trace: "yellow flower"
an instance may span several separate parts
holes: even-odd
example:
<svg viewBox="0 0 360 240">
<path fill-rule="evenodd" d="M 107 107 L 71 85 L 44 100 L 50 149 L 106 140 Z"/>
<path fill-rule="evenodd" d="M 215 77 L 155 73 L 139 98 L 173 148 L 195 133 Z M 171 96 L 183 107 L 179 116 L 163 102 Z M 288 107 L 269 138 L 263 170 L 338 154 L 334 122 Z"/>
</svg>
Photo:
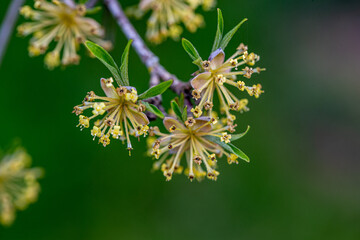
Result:
<svg viewBox="0 0 360 240">
<path fill-rule="evenodd" d="M 228 163 L 230 164 L 234 163 L 238 164 L 239 163 L 237 159 L 239 158 L 234 154 L 229 154 L 231 155 L 227 157 Z"/>
<path fill-rule="evenodd" d="M 146 136 L 149 129 L 148 125 L 149 121 L 146 115 L 141 111 L 142 109 L 140 105 L 137 101 L 138 98 L 136 89 L 132 87 L 125 87 L 121 86 L 117 88 L 114 87 L 112 79 L 106 79 L 102 78 L 100 82 L 102 88 L 105 93 L 106 97 L 98 96 L 92 91 L 86 96 L 82 104 L 75 106 L 73 113 L 79 115 L 79 123 L 80 129 L 89 128 L 91 119 L 99 118 L 94 124 L 91 134 L 94 138 L 99 137 L 99 143 L 103 143 L 104 147 L 110 144 L 110 136 L 116 139 L 127 140 L 127 147 L 129 151 L 132 149 L 131 141 L 129 136 L 132 135 L 138 137 L 142 135 Z M 92 116 L 88 117 L 81 115 L 86 109 L 92 109 Z"/>
<path fill-rule="evenodd" d="M 168 181 L 171 180 L 173 173 L 176 173 L 181 166 L 181 161 L 183 157 L 186 159 L 187 165 L 187 169 L 185 169 L 185 175 L 186 173 L 191 181 L 195 178 L 199 180 L 206 176 L 206 174 L 209 179 L 216 180 L 219 172 L 215 170 L 216 166 L 216 156 L 220 157 L 223 155 L 230 157 L 230 153 L 218 144 L 208 139 L 208 137 L 227 138 L 226 143 L 232 137 L 224 132 L 230 127 L 214 128 L 212 118 L 208 117 L 202 117 L 194 119 L 191 117 L 184 123 L 172 117 L 166 117 L 163 122 L 165 127 L 170 133 L 170 134 L 161 133 L 158 129 L 153 132 L 159 137 L 152 147 L 152 153 L 158 161 L 154 163 L 154 169 L 158 169 L 161 167 L 164 175 Z M 188 123 L 189 120 L 193 121 L 193 125 Z M 205 167 L 205 172 L 202 168 Z"/>
<path fill-rule="evenodd" d="M 230 135 L 225 132 L 224 132 L 220 138 L 222 142 L 229 143 L 231 138 L 231 135 Z"/>
<path fill-rule="evenodd" d="M 196 122 L 196 120 L 192 117 L 188 117 L 186 121 L 185 122 L 185 126 L 190 127 L 192 127 Z"/>
<path fill-rule="evenodd" d="M 42 170 L 38 168 L 28 168 L 31 164 L 31 158 L 23 149 L 17 148 L 13 153 L 3 156 L 0 162 L 0 224 L 8 226 L 12 224 L 15 219 L 16 210 L 23 210 L 30 204 L 36 202 L 40 190 L 40 186 L 36 179 L 42 176 Z"/>
<path fill-rule="evenodd" d="M 147 29 L 146 36 L 148 40 L 156 44 L 161 43 L 169 37 L 175 40 L 179 39 L 180 34 L 184 31 L 180 25 L 182 22 L 188 31 L 194 32 L 204 24 L 203 16 L 194 12 L 202 4 L 203 9 L 207 11 L 213 8 L 215 4 L 215 0 L 141 0 L 138 7 L 128 9 L 127 13 L 135 16 L 139 18 L 149 11 L 153 11 L 147 22 Z"/>
<path fill-rule="evenodd" d="M 191 80 L 191 84 L 194 89 L 193 96 L 196 100 L 202 98 L 197 106 L 200 111 L 204 108 L 209 111 L 209 116 L 211 116 L 212 106 L 213 98 L 216 91 L 219 98 L 221 110 L 229 117 L 231 115 L 229 110 L 233 110 L 242 112 L 250 110 L 247 107 L 247 99 L 239 99 L 228 89 L 226 85 L 230 85 L 236 87 L 242 91 L 246 90 L 250 96 L 255 96 L 257 99 L 263 91 L 261 89 L 261 85 L 246 86 L 244 81 L 235 81 L 238 75 L 243 76 L 246 78 L 250 78 L 253 73 L 259 73 L 265 69 L 257 68 L 253 69 L 246 66 L 241 70 L 237 70 L 243 65 L 247 64 L 252 66 L 260 59 L 259 56 L 253 53 L 248 54 L 246 45 L 241 44 L 233 55 L 229 59 L 225 61 L 225 55 L 222 49 L 218 49 L 211 54 L 208 60 L 203 61 L 201 64 L 202 68 L 202 72 L 197 75 Z M 231 70 L 235 68 L 235 72 Z"/>
<path fill-rule="evenodd" d="M 99 23 L 92 19 L 84 16 L 87 12 L 85 5 L 77 5 L 73 8 L 60 1 L 56 0 L 49 2 L 45 0 L 36 0 L 34 6 L 35 10 L 28 6 L 23 6 L 20 10 L 20 14 L 33 21 L 22 24 L 18 26 L 18 31 L 20 35 L 25 36 L 32 35 L 29 48 L 28 48 L 30 56 L 37 56 L 45 53 L 52 42 L 56 42 L 55 48 L 51 51 L 47 53 L 44 60 L 46 65 L 50 70 L 62 64 L 63 65 L 78 64 L 80 58 L 77 52 L 80 44 L 87 40 L 93 41 L 107 49 L 111 48 L 111 42 L 103 40 L 104 32 Z M 60 61 L 60 55 L 62 51 L 62 56 Z"/>
<path fill-rule="evenodd" d="M 197 106 L 196 107 L 191 109 L 191 111 L 195 117 L 200 117 L 202 114 L 201 108 Z"/>
</svg>

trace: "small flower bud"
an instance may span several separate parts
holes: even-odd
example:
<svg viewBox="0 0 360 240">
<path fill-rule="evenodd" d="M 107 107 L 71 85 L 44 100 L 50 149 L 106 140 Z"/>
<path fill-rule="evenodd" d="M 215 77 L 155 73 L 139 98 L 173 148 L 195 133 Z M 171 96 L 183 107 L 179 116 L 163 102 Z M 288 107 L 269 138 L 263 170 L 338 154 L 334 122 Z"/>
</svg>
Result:
<svg viewBox="0 0 360 240">
<path fill-rule="evenodd" d="M 174 132 L 176 130 L 176 126 L 174 125 L 173 125 L 169 128 L 169 132 Z"/>
<path fill-rule="evenodd" d="M 206 101 L 204 104 L 204 109 L 207 110 L 211 110 L 213 107 L 213 103 L 209 101 Z"/>
<path fill-rule="evenodd" d="M 185 126 L 190 127 L 192 127 L 196 122 L 196 120 L 192 117 L 188 117 L 186 121 L 185 122 Z"/>
<path fill-rule="evenodd" d="M 195 100 L 197 100 L 201 98 L 201 94 L 200 91 L 195 89 L 195 90 L 192 91 L 192 95 Z"/>
<path fill-rule="evenodd" d="M 206 61 L 202 61 L 201 64 L 201 65 L 204 70 L 208 70 L 210 67 L 210 61 L 204 60 Z"/>
</svg>

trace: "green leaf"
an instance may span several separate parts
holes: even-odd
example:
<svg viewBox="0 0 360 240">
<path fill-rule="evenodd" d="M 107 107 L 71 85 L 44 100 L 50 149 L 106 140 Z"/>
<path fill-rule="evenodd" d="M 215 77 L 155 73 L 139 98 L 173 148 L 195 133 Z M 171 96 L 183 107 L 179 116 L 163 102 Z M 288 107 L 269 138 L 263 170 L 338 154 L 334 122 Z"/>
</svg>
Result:
<svg viewBox="0 0 360 240">
<path fill-rule="evenodd" d="M 159 95 L 166 91 L 171 85 L 173 81 L 174 80 L 169 80 L 164 82 L 163 82 L 149 89 L 143 93 L 139 95 L 139 99 L 143 100 L 146 99 Z"/>
<path fill-rule="evenodd" d="M 188 106 L 185 106 L 184 110 L 183 108 L 182 116 L 182 120 L 185 122 L 187 119 L 188 115 L 187 110 Z"/>
<path fill-rule="evenodd" d="M 192 62 L 193 64 L 198 66 L 200 68 L 203 66 L 201 64 L 202 60 L 200 57 L 199 59 L 197 59 Z"/>
<path fill-rule="evenodd" d="M 185 94 L 181 93 L 179 101 L 179 105 L 180 109 L 183 109 L 184 107 L 184 95 Z"/>
<path fill-rule="evenodd" d="M 179 106 L 174 99 L 173 101 L 172 99 L 171 103 L 171 107 L 175 114 L 178 118 L 180 120 L 184 119 L 182 118 L 182 114 Z"/>
<path fill-rule="evenodd" d="M 223 16 L 221 11 L 218 7 L 217 11 L 218 15 L 217 28 L 216 34 L 214 42 L 212 49 L 212 53 L 213 52 L 220 47 L 220 43 L 222 39 L 223 34 L 224 26 Z"/>
<path fill-rule="evenodd" d="M 238 156 L 241 159 L 247 162 L 250 162 L 250 160 L 248 156 L 241 150 L 234 145 L 230 143 L 228 144 L 227 144 L 232 150 L 234 154 Z"/>
<path fill-rule="evenodd" d="M 213 142 L 214 142 L 222 147 L 227 151 L 232 153 L 236 155 L 241 159 L 247 162 L 250 162 L 250 160 L 248 156 L 238 148 L 232 144 L 230 143 L 226 144 L 226 143 L 221 141 L 220 138 L 221 137 L 210 136 L 206 136 L 207 139 Z"/>
<path fill-rule="evenodd" d="M 128 62 L 129 50 L 133 40 L 131 39 L 130 39 L 127 44 L 122 55 L 121 62 L 120 70 L 121 74 L 121 76 L 123 80 L 127 87 L 128 86 L 129 86 L 128 68 Z"/>
<path fill-rule="evenodd" d="M 182 38 L 182 45 L 184 49 L 192 59 L 194 61 L 198 61 L 199 58 L 201 62 L 201 58 L 199 54 L 196 49 L 190 41 L 184 38 Z"/>
<path fill-rule="evenodd" d="M 86 15 L 90 15 L 98 13 L 100 10 L 101 12 L 102 7 L 101 6 L 97 6 L 86 10 Z"/>
<path fill-rule="evenodd" d="M 220 47 L 221 48 L 224 50 L 234 35 L 243 23 L 247 21 L 249 19 L 245 18 L 237 25 L 225 35 L 221 42 Z"/>
<path fill-rule="evenodd" d="M 144 104 L 146 108 L 146 111 L 148 111 L 154 114 L 158 117 L 162 119 L 165 117 L 163 113 L 154 105 L 144 101 L 142 101 L 142 104 Z"/>
<path fill-rule="evenodd" d="M 90 41 L 86 41 L 85 44 L 86 46 L 93 55 L 97 58 L 108 68 L 119 85 L 125 85 L 120 76 L 120 72 L 114 60 L 107 51 L 100 46 Z"/>
<path fill-rule="evenodd" d="M 250 126 L 247 126 L 247 128 L 245 132 L 238 134 L 232 134 L 231 137 L 232 135 L 231 141 L 234 141 L 239 139 L 245 136 L 249 130 L 250 128 Z"/>
</svg>

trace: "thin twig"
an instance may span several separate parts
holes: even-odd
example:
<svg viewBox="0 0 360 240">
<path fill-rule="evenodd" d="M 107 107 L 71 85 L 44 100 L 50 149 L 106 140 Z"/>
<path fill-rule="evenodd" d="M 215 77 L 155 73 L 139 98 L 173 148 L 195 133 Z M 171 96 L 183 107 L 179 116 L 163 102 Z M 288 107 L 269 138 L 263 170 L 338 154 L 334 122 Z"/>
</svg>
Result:
<svg viewBox="0 0 360 240">
<path fill-rule="evenodd" d="M 170 87 L 175 93 L 179 95 L 184 92 L 185 97 L 188 98 L 188 104 L 191 104 L 190 97 L 190 84 L 187 82 L 183 82 L 179 80 L 176 76 L 168 72 L 159 62 L 158 58 L 146 45 L 135 29 L 126 16 L 121 6 L 117 0 L 104 0 L 104 3 L 107 7 L 117 22 L 119 26 L 122 30 L 126 37 L 133 40 L 133 47 L 139 56 L 141 60 L 147 67 L 151 74 L 157 75 L 160 79 L 164 81 L 172 79 L 174 84 Z"/>
<path fill-rule="evenodd" d="M 13 0 L 10 5 L 2 23 L 0 31 L 0 67 L 4 56 L 8 43 L 13 31 L 14 26 L 17 20 L 19 13 L 18 15 L 19 8 L 23 5 L 24 1 L 25 0 Z"/>
</svg>

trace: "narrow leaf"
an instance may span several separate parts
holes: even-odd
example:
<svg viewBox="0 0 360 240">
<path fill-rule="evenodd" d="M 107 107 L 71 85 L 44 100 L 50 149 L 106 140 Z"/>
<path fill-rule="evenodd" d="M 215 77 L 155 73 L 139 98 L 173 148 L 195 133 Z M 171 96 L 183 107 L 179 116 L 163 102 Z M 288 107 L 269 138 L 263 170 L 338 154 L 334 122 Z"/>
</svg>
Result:
<svg viewBox="0 0 360 240">
<path fill-rule="evenodd" d="M 213 142 L 214 142 L 222 147 L 227 151 L 232 153 L 236 155 L 241 159 L 247 162 L 250 162 L 250 160 L 248 156 L 238 148 L 232 144 L 230 143 L 226 144 L 225 142 L 221 142 L 220 138 L 219 137 L 211 136 L 207 136 L 206 138 Z"/>
<path fill-rule="evenodd" d="M 122 55 L 121 64 L 120 68 L 121 76 L 123 80 L 127 87 L 128 86 L 129 86 L 128 68 L 128 62 L 129 50 L 133 40 L 131 39 L 130 39 L 127 44 Z"/>
<path fill-rule="evenodd" d="M 100 46 L 90 41 L 86 41 L 85 44 L 86 46 L 93 55 L 97 58 L 108 68 L 119 85 L 125 85 L 120 76 L 120 72 L 117 65 L 114 60 L 107 51 Z"/>
<path fill-rule="evenodd" d="M 214 43 L 212 48 L 212 52 L 219 48 L 221 40 L 222 40 L 224 25 L 223 16 L 221 10 L 218 8 L 217 10 L 218 14 L 217 29 L 215 38 Z"/>
<path fill-rule="evenodd" d="M 248 156 L 241 150 L 234 145 L 230 143 L 227 145 L 230 146 L 230 147 L 235 155 L 236 155 L 241 159 L 247 162 L 250 162 L 250 160 Z"/>
<path fill-rule="evenodd" d="M 167 90 L 171 85 L 173 81 L 174 80 L 170 80 L 163 82 L 149 89 L 143 93 L 139 95 L 139 99 L 143 99 L 142 100 L 150 98 L 161 94 Z"/>
<path fill-rule="evenodd" d="M 179 101 L 179 105 L 180 109 L 183 109 L 184 107 L 184 95 L 185 94 L 181 93 Z"/>
<path fill-rule="evenodd" d="M 247 128 L 245 132 L 237 134 L 232 134 L 232 136 L 231 141 L 234 141 L 239 139 L 245 136 L 249 130 L 250 128 L 250 126 L 247 126 Z"/>
<path fill-rule="evenodd" d="M 190 41 L 184 38 L 182 38 L 182 45 L 184 49 L 192 59 L 194 61 L 198 61 L 199 58 L 201 62 L 201 58 L 199 54 L 196 49 Z"/>
<path fill-rule="evenodd" d="M 226 47 L 234 35 L 243 23 L 247 21 L 247 18 L 245 18 L 237 25 L 225 35 L 221 42 L 220 47 L 220 49 L 221 47 L 224 51 Z"/>
<path fill-rule="evenodd" d="M 146 111 L 148 111 L 154 114 L 158 117 L 162 119 L 165 117 L 163 113 L 154 105 L 144 101 L 142 101 L 142 104 L 144 104 L 146 108 Z"/>
<path fill-rule="evenodd" d="M 200 58 L 195 60 L 192 62 L 192 63 L 200 68 L 203 66 L 201 64 L 202 60 L 201 58 Z"/>
<path fill-rule="evenodd" d="M 180 120 L 182 120 L 182 115 L 179 105 L 175 102 L 177 101 L 172 100 L 174 101 L 171 101 L 171 107 L 175 114 L 178 118 Z"/>
<path fill-rule="evenodd" d="M 182 120 L 185 122 L 187 119 L 188 115 L 187 110 L 188 106 L 185 106 L 184 110 L 183 108 L 182 116 Z"/>
</svg>

